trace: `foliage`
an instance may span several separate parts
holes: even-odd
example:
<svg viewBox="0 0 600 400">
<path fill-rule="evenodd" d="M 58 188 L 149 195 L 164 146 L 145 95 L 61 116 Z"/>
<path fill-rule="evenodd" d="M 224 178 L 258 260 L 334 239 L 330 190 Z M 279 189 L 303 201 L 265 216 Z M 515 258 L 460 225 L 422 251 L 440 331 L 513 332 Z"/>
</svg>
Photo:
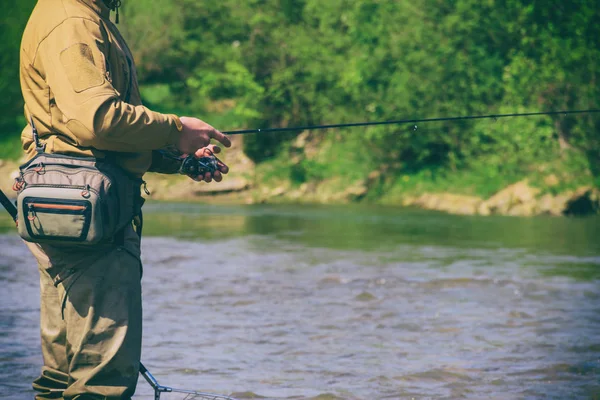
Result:
<svg viewBox="0 0 600 400">
<path fill-rule="evenodd" d="M 162 10 L 171 10 L 174 23 L 168 35 L 173 40 L 154 56 L 171 61 L 162 63 L 164 71 L 144 79 L 169 78 L 167 71 L 179 70 L 180 75 L 169 82 L 171 89 L 200 113 L 210 112 L 210 105 L 228 98 L 232 110 L 230 125 L 278 126 L 416 117 L 499 113 L 536 110 L 585 108 L 598 108 L 599 90 L 596 77 L 600 69 L 599 24 L 600 12 L 593 2 L 580 0 L 567 5 L 555 0 L 550 8 L 546 2 L 460 0 L 453 2 L 421 0 L 415 2 L 334 0 L 328 1 L 254 0 L 241 4 L 231 0 L 218 2 L 186 0 L 180 4 L 178 13 L 176 3 L 166 2 Z M 399 161 L 403 172 L 415 173 L 428 168 L 469 169 L 478 158 L 502 154 L 513 159 L 496 160 L 497 165 L 532 163 L 540 157 L 559 156 L 569 148 L 588 153 L 591 168 L 597 163 L 599 117 L 591 115 L 577 115 L 462 124 L 450 123 L 416 131 L 399 126 L 373 129 L 349 136 L 379 152 L 378 156 L 392 163 Z M 251 137 L 246 142 L 246 151 L 258 161 L 274 156 L 293 135 L 265 134 Z M 138 14 L 150 15 L 146 8 L 132 3 Z M 151 70 L 151 63 L 141 69 Z"/>
<path fill-rule="evenodd" d="M 225 130 L 247 127 L 279 127 L 311 124 L 477 114 L 494 114 L 546 110 L 600 108 L 600 10 L 595 1 L 523 0 L 417 0 L 408 2 L 392 0 L 250 0 L 242 2 L 234 0 L 138 0 L 125 2 L 120 28 L 133 48 L 146 104 L 161 111 L 198 116 Z M 539 175 L 539 164 L 581 172 L 587 182 L 600 182 L 600 117 L 596 114 L 443 123 L 369 128 L 324 133 L 329 152 L 291 162 L 295 151 L 290 144 L 297 133 L 249 135 L 244 142 L 246 153 L 258 162 L 274 160 L 293 181 L 322 180 L 333 174 L 355 179 L 358 174 L 365 178 L 372 169 L 382 168 L 400 188 L 404 177 L 445 187 L 436 176 L 458 186 L 463 180 L 450 178 L 470 176 L 477 193 L 487 193 L 524 176 Z M 18 37 L 33 0 L 14 3 L 7 20 L 0 58 L 3 114 L 0 123 L 5 131 L 13 130 L 21 102 L 16 81 Z M 368 149 L 368 157 L 360 157 L 361 149 Z M 583 173 L 590 169 L 596 178 Z"/>
<path fill-rule="evenodd" d="M 19 156 L 20 152 L 19 138 L 21 129 L 24 124 L 23 109 L 23 103 L 19 83 L 19 49 L 21 34 L 25 27 L 29 15 L 35 4 L 35 0 L 23 0 L 13 3 L 3 11 L 6 13 L 0 26 L 0 35 L 3 39 L 0 45 L 0 93 L 3 93 L 0 97 L 0 158 L 15 158 Z"/>
</svg>

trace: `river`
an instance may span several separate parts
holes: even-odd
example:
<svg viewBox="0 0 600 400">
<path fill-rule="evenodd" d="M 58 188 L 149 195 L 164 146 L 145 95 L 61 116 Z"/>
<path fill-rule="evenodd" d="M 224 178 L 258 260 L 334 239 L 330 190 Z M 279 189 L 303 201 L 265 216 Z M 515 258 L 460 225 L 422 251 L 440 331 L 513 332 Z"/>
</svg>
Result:
<svg viewBox="0 0 600 400">
<path fill-rule="evenodd" d="M 600 399 L 600 219 L 468 217 L 409 210 L 362 206 L 233 206 L 151 203 L 146 208 L 143 247 L 144 344 L 142 360 L 163 385 L 234 394 L 240 398 L 313 399 Z M 32 258 L 4 221 L 0 242 L 0 399 L 32 399 L 30 385 L 41 365 L 38 324 L 39 300 L 37 271 Z M 141 379 L 135 399 L 152 399 L 150 387 Z"/>
</svg>

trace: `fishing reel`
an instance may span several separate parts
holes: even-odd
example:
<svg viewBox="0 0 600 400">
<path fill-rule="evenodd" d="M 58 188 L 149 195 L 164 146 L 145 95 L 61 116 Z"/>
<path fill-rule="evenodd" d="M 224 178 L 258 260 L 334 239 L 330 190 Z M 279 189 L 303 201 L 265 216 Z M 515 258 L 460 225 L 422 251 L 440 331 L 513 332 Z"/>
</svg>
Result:
<svg viewBox="0 0 600 400">
<path fill-rule="evenodd" d="M 159 152 L 166 158 L 173 161 L 172 172 L 177 172 L 183 175 L 194 177 L 208 173 L 214 176 L 215 172 L 220 170 L 219 167 L 223 163 L 209 150 L 207 150 L 210 155 L 197 158 L 193 155 L 184 156 L 175 151 L 169 150 L 160 150 Z"/>
<path fill-rule="evenodd" d="M 186 157 L 181 160 L 181 164 L 179 169 L 179 173 L 184 175 L 193 176 L 203 175 L 210 172 L 214 177 L 214 172 L 219 171 L 219 161 L 217 157 L 213 155 L 197 158 L 192 155 Z"/>
</svg>

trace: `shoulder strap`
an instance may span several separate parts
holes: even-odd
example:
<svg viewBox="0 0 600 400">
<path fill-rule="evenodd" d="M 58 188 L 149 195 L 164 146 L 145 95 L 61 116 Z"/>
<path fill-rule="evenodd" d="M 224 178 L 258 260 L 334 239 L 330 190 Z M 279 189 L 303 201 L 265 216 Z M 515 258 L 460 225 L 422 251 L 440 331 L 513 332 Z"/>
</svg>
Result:
<svg viewBox="0 0 600 400">
<path fill-rule="evenodd" d="M 129 103 L 131 98 L 131 94 L 133 87 L 134 72 L 133 69 L 133 62 L 132 62 L 127 54 L 125 54 L 125 58 L 126 58 L 129 70 L 129 77 L 128 86 L 126 90 L 125 103 Z"/>
<path fill-rule="evenodd" d="M 46 144 L 42 144 L 40 140 L 38 132 L 36 128 L 33 119 L 33 117 L 30 113 L 30 122 L 32 129 L 33 140 L 34 140 L 36 146 L 36 150 L 38 154 L 42 154 L 44 153 L 46 148 Z"/>
</svg>

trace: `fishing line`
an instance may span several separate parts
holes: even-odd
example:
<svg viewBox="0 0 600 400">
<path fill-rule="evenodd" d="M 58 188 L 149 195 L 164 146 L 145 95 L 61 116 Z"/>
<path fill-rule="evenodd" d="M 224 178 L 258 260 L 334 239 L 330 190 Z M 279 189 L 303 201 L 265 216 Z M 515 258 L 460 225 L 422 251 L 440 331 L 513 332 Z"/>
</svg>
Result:
<svg viewBox="0 0 600 400">
<path fill-rule="evenodd" d="M 312 125 L 295 127 L 277 128 L 263 128 L 228 131 L 223 131 L 224 134 L 232 135 L 256 133 L 289 132 L 309 130 L 319 130 L 337 128 L 343 128 L 369 126 L 389 125 L 410 124 L 414 125 L 413 130 L 418 131 L 419 127 L 419 123 L 469 120 L 492 119 L 496 121 L 501 118 L 518 117 L 527 117 L 548 115 L 563 115 L 600 113 L 600 109 L 589 109 L 585 110 L 574 110 L 554 111 L 519 113 L 462 116 L 446 117 L 411 119 L 350 123 L 346 123 L 323 125 Z"/>
</svg>

